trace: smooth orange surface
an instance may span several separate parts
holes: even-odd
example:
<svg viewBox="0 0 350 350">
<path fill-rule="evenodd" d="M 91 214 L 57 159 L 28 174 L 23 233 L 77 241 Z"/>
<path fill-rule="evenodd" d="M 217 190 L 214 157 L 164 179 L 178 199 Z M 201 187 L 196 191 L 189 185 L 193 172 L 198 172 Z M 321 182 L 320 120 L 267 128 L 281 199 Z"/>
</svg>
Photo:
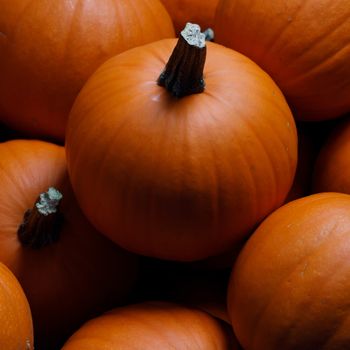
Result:
<svg viewBox="0 0 350 350">
<path fill-rule="evenodd" d="M 321 120 L 338 117 L 350 110 L 350 5 L 349 0 L 275 0 L 271 1 L 251 0 L 220 0 L 215 21 L 215 37 L 217 42 L 232 48 L 248 56 L 272 76 L 285 95 L 291 106 L 296 118 L 304 120 Z"/>
<path fill-rule="evenodd" d="M 159 0 L 43 0 L 39 1 L 29 0 L 0 0 L 0 110 L 1 120 L 13 128 L 35 136 L 53 137 L 61 141 L 64 139 L 66 121 L 71 107 L 76 96 L 83 85 L 96 68 L 111 56 L 133 47 L 157 40 L 174 36 L 174 29 L 168 14 Z"/>
<path fill-rule="evenodd" d="M 178 34 L 182 31 L 185 26 L 187 22 L 195 23 L 200 25 L 203 32 L 208 28 L 216 29 L 214 27 L 214 21 L 215 13 L 218 2 L 218 0 L 208 0 L 204 1 L 200 0 L 161 0 L 164 5 L 169 13 L 173 21 L 176 33 Z"/>
<path fill-rule="evenodd" d="M 348 118 L 339 125 L 337 127 L 331 135 L 318 156 L 313 176 L 313 190 L 316 192 L 321 192 L 332 191 L 350 194 L 350 119 Z"/>
<path fill-rule="evenodd" d="M 67 179 L 65 156 L 63 147 L 41 141 L 17 140 L 0 143 L 0 223 L 0 261 L 7 265 L 19 280 L 26 294 L 32 310 L 36 342 L 38 349 L 55 349 L 54 343 L 63 337 L 67 336 L 89 317 L 98 311 L 109 308 L 122 300 L 129 291 L 135 279 L 136 269 L 136 262 L 134 257 L 121 250 L 114 244 L 108 241 L 89 224 L 78 207 Z M 60 207 L 64 217 L 64 222 L 58 242 L 37 250 L 23 247 L 17 237 L 17 231 L 26 210 L 32 208 L 40 193 L 46 191 L 51 186 L 56 187 L 64 195 Z"/>
<path fill-rule="evenodd" d="M 7 267 L 2 263 L 0 263 L 0 344 L 0 348 L 6 350 L 34 350 L 33 332 L 33 328 L 30 308 L 26 297 L 21 286 L 15 277 Z"/>
<path fill-rule="evenodd" d="M 349 305 L 350 291 L 350 195 L 335 193 L 324 193 L 310 196 L 291 202 L 275 211 L 260 225 L 244 247 L 234 267 L 230 282 L 228 294 L 228 308 L 233 327 L 239 341 L 245 350 L 273 350 L 348 349 L 350 345 L 350 309 Z"/>
<path fill-rule="evenodd" d="M 168 39 L 130 50 L 111 59 L 99 68 L 80 93 L 70 115 L 66 146 L 69 172 L 75 193 L 84 213 L 98 229 L 123 247 L 138 253 L 161 258 L 180 260 L 195 260 L 218 254 L 228 250 L 244 237 L 266 215 L 282 203 L 292 183 L 296 165 L 297 151 L 296 129 L 292 115 L 279 89 L 265 72 L 244 56 L 216 44 L 209 43 L 204 74 L 206 86 L 204 92 L 179 99 L 173 97 L 156 83 L 177 41 Z"/>
<path fill-rule="evenodd" d="M 115 309 L 83 325 L 68 341 L 61 350 L 117 350 L 153 350 L 157 349 L 168 350 L 233 350 L 238 349 L 234 344 L 233 335 L 228 326 L 202 311 L 192 308 L 164 302 L 148 302 Z"/>
</svg>

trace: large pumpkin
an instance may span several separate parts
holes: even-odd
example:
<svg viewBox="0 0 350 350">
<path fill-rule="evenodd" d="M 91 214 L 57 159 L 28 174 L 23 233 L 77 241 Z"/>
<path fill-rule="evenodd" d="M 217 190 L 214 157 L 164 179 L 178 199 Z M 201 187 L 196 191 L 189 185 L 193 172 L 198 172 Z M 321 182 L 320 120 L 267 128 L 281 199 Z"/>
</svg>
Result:
<svg viewBox="0 0 350 350">
<path fill-rule="evenodd" d="M 28 298 L 32 311 L 34 324 L 36 349 L 56 349 L 57 342 L 67 336 L 88 318 L 121 302 L 132 286 L 135 279 L 136 265 L 135 257 L 123 251 L 92 228 L 78 208 L 67 177 L 65 155 L 63 147 L 40 141 L 17 140 L 0 143 L 0 261 L 7 265 L 19 280 Z"/>
<path fill-rule="evenodd" d="M 253 0 L 220 0 L 218 5 L 215 23 L 215 35 L 216 41 L 232 48 L 248 56 L 272 76 L 282 90 L 292 107 L 296 118 L 307 120 L 319 120 L 337 117 L 350 110 L 350 5 L 349 0 L 309 0 L 275 0 L 271 1 Z"/>
<path fill-rule="evenodd" d="M 159 349 L 166 350 L 231 350 L 238 349 L 234 344 L 234 340 L 232 332 L 227 325 L 212 317 L 204 312 L 197 309 L 166 302 L 148 302 L 115 309 L 85 324 L 68 341 L 61 350 L 94 350 L 98 349 L 111 350 L 132 350 L 136 349 L 149 350 Z"/>
<path fill-rule="evenodd" d="M 100 64 L 110 57 L 127 49 L 163 38 L 172 37 L 174 32 L 170 17 L 159 0 L 69 0 L 62 1 L 0 0 L 0 110 L 1 120 L 13 128 L 37 136 L 48 136 L 63 140 L 66 122 L 70 109 L 77 94 L 87 79 Z"/>
<path fill-rule="evenodd" d="M 289 109 L 279 89 L 265 72 L 244 56 L 217 44 L 208 43 L 208 53 L 203 75 L 206 48 L 196 25 L 189 25 L 177 43 L 171 39 L 160 41 L 124 52 L 105 63 L 89 80 L 76 100 L 69 119 L 66 147 L 70 177 L 81 208 L 98 229 L 123 247 L 138 253 L 161 258 L 181 260 L 194 260 L 217 254 L 228 249 L 246 236 L 258 221 L 282 203 L 291 185 L 296 167 L 297 147 L 295 123 Z M 165 71 L 156 82 L 176 44 L 175 49 Z"/>
<path fill-rule="evenodd" d="M 257 229 L 241 252 L 234 267 L 230 282 L 228 294 L 228 308 L 234 330 L 244 349 L 251 350 L 277 350 L 350 349 L 350 311 L 349 307 L 350 293 L 350 196 L 345 194 L 331 193 L 322 193 L 296 200 L 280 208 L 268 217 Z"/>
<path fill-rule="evenodd" d="M 0 348 L 5 350 L 17 350 L 21 349 L 26 350 L 30 350 L 34 349 L 33 344 L 33 328 L 30 308 L 26 297 L 19 283 L 16 278 L 6 266 L 2 263 L 0 263 L 0 306 L 1 310 L 0 315 L 0 320 L 1 324 L 0 331 Z"/>
<path fill-rule="evenodd" d="M 322 192 L 329 191 L 340 192 L 350 194 L 350 119 L 349 117 L 340 123 L 332 133 L 327 141 L 322 148 L 317 160 L 313 175 L 313 190 L 316 192 Z"/>
<path fill-rule="evenodd" d="M 213 30 L 215 13 L 218 2 L 218 0 L 208 0 L 204 1 L 198 0 L 161 0 L 171 17 L 172 18 L 176 33 L 179 34 L 186 24 L 188 22 L 197 23 L 204 29 L 211 28 Z"/>
</svg>

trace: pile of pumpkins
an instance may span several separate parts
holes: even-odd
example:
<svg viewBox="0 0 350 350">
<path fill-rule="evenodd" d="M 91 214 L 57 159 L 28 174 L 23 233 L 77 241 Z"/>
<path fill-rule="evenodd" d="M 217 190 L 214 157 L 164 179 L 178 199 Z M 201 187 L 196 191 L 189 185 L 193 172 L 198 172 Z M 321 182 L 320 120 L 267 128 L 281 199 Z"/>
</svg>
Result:
<svg viewBox="0 0 350 350">
<path fill-rule="evenodd" d="M 158 349 L 195 350 L 249 350 L 350 349 L 350 30 L 350 0 L 273 0 L 92 0 L 38 1 L 0 0 L 0 348 L 8 350 L 98 350 Z M 214 39 L 206 40 L 205 29 L 213 29 Z"/>
</svg>

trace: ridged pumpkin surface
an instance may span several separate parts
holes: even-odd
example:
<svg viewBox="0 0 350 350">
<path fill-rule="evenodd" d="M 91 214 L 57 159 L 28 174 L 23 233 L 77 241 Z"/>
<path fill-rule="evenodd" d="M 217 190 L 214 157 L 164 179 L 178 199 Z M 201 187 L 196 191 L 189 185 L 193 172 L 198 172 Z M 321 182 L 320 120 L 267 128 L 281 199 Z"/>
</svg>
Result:
<svg viewBox="0 0 350 350">
<path fill-rule="evenodd" d="M 271 75 L 283 92 L 291 106 L 296 118 L 307 120 L 322 120 L 340 116 L 350 110 L 350 0 L 275 0 L 271 1 L 253 0 L 220 0 L 215 22 L 215 37 L 217 42 L 232 48 L 248 56 L 267 72 Z"/>
<path fill-rule="evenodd" d="M 64 346 L 62 350 L 135 350 L 153 350 L 157 349 L 168 350 L 235 350 L 233 334 L 228 325 L 197 309 L 165 302 L 148 302 L 115 309 L 83 325 L 68 341 Z"/>
<path fill-rule="evenodd" d="M 322 193 L 299 199 L 280 208 L 268 217 L 258 228 L 249 240 L 239 256 L 232 273 L 228 293 L 228 307 L 233 327 L 239 341 L 245 350 L 305 350 L 318 349 L 337 350 L 350 348 L 350 259 L 350 195 L 335 193 Z"/>
<path fill-rule="evenodd" d="M 66 147 L 68 167 L 73 187 L 81 207 L 86 215 L 99 230 L 128 250 L 155 257 L 182 260 L 194 260 L 221 253 L 248 235 L 250 230 L 266 215 L 282 203 L 292 183 L 296 165 L 297 151 L 296 129 L 292 115 L 279 89 L 265 72 L 244 56 L 219 45 L 209 43 L 204 75 L 206 86 L 204 92 L 180 98 L 174 97 L 156 83 L 175 45 L 175 40 L 168 39 L 133 49 L 111 59 L 99 68 L 81 91 L 71 112 L 68 126 Z"/>
<path fill-rule="evenodd" d="M 169 13 L 173 21 L 176 33 L 178 33 L 183 29 L 187 22 L 197 23 L 201 26 L 202 30 L 206 30 L 208 28 L 212 28 L 213 30 L 215 13 L 218 0 L 208 0 L 204 1 L 200 0 L 160 0 L 164 5 Z"/>
<path fill-rule="evenodd" d="M 97 312 L 113 307 L 122 301 L 130 290 L 136 278 L 137 264 L 135 257 L 122 250 L 96 231 L 87 221 L 78 207 L 68 180 L 64 148 L 47 142 L 31 140 L 16 140 L 0 143 L 0 259 L 14 274 L 20 282 L 27 296 L 33 315 L 36 349 L 57 349 L 54 345 L 69 335 L 83 322 Z M 19 238 L 18 232 L 21 224 L 25 222 L 24 215 L 28 209 L 32 209 L 38 197 L 51 186 L 56 187 L 63 195 L 60 209 L 63 219 L 57 240 L 45 246 L 33 248 L 24 244 Z M 29 232 L 37 236 L 41 234 L 52 236 L 50 225 L 43 224 Z"/>
<path fill-rule="evenodd" d="M 174 30 L 169 15 L 159 0 L 45 0 L 41 1 L 27 0 L 0 0 L 0 110 L 1 120 L 13 128 L 24 132 L 29 135 L 52 137 L 62 141 L 64 137 L 67 118 L 74 100 L 82 86 L 99 65 L 112 56 L 130 48 L 157 40 L 174 36 Z"/>
</svg>

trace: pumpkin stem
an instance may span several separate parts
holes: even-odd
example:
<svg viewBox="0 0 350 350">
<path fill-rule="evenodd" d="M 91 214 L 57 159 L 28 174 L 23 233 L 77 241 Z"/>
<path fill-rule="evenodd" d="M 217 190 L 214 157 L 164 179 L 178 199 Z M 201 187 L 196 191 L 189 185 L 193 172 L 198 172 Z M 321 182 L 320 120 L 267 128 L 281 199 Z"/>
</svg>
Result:
<svg viewBox="0 0 350 350">
<path fill-rule="evenodd" d="M 208 28 L 203 32 L 205 36 L 205 40 L 208 41 L 214 41 L 215 35 L 214 30 L 210 28 Z"/>
<path fill-rule="evenodd" d="M 44 247 L 57 241 L 59 237 L 63 221 L 63 216 L 59 209 L 60 202 L 63 196 L 57 189 L 50 187 L 47 192 L 44 192 L 40 194 L 32 209 L 29 209 L 25 212 L 22 224 L 18 227 L 18 237 L 22 245 L 34 249 L 38 249 Z"/>
<path fill-rule="evenodd" d="M 205 34 L 200 32 L 200 28 L 198 24 L 187 23 L 186 26 L 180 35 L 177 43 L 164 70 L 159 77 L 157 83 L 161 86 L 165 87 L 172 95 L 179 98 L 180 97 L 203 92 L 204 91 L 205 83 L 203 77 L 203 72 L 206 56 L 206 51 Z"/>
</svg>

